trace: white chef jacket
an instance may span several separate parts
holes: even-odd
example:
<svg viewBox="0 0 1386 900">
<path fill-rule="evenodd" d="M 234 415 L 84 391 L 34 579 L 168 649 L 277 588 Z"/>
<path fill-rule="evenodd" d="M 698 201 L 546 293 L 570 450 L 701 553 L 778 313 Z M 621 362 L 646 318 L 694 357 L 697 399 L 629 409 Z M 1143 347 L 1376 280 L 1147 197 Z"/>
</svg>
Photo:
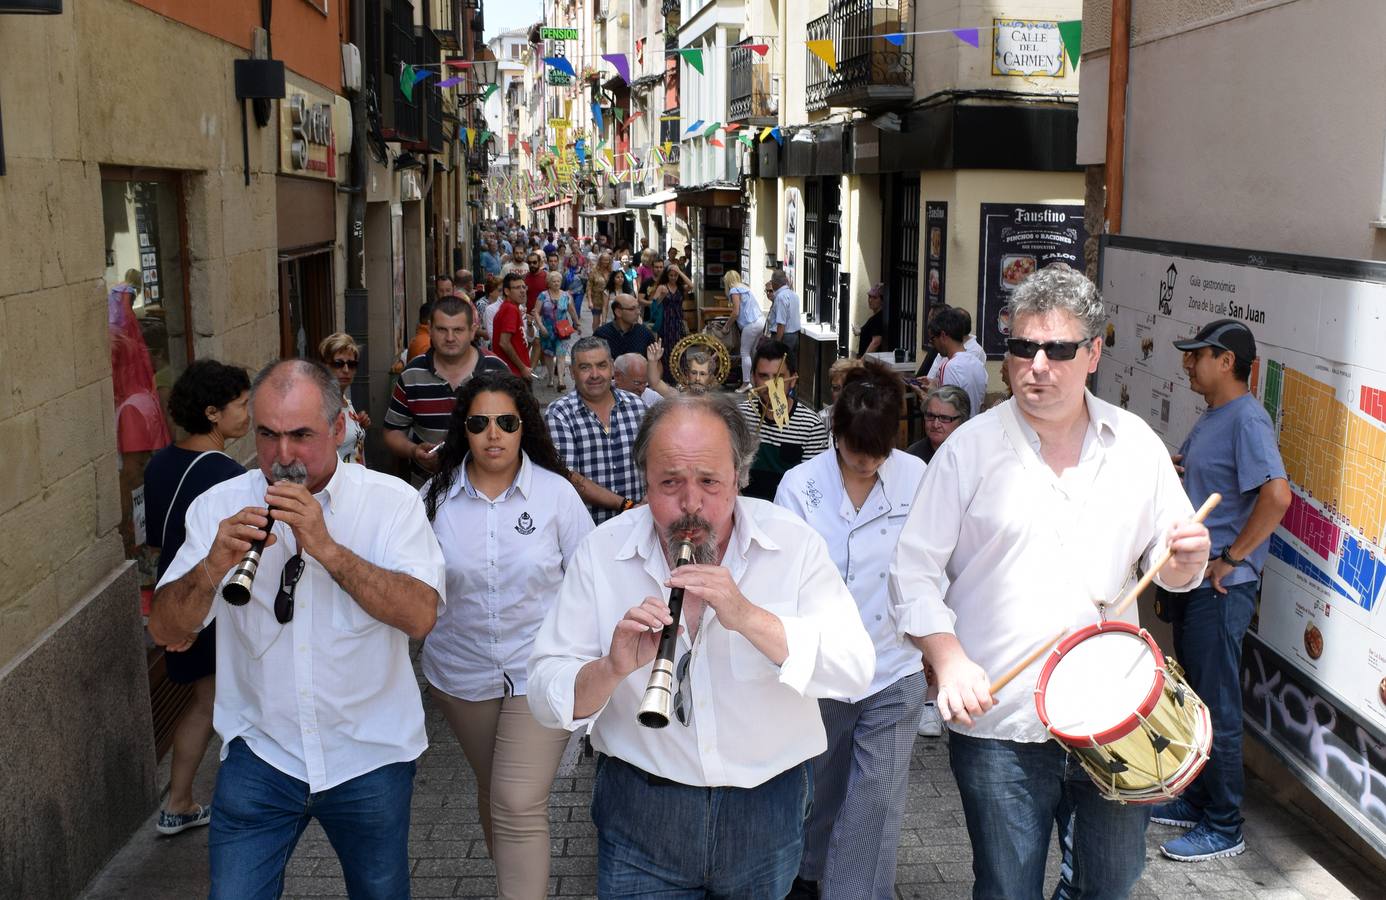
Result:
<svg viewBox="0 0 1386 900">
<path fill-rule="evenodd" d="M 875 694 L 903 678 L 922 670 L 922 654 L 897 627 L 894 608 L 890 601 L 888 574 L 895 548 L 925 470 L 923 460 L 895 449 L 878 470 L 878 480 L 858 512 L 846 492 L 836 451 L 823 453 L 787 472 L 778 487 L 775 503 L 796 513 L 825 539 L 830 555 L 858 605 L 861 618 L 876 651 L 876 672 L 867 691 L 851 698 L 853 703 Z"/>
<path fill-rule="evenodd" d="M 1160 439 L 1140 418 L 1086 393 L 1089 425 L 1078 464 L 1057 477 L 1040 456 L 1040 440 L 1010 400 L 964 424 L 943 443 L 930 463 L 897 547 L 890 581 L 900 629 L 909 634 L 955 633 L 967 655 L 995 680 L 1064 628 L 1080 628 L 1100 621 L 1098 603 L 1113 603 L 1126 593 L 1163 550 L 1165 533 L 1175 521 L 1191 518 L 1193 510 Z M 1048 735 L 1038 718 L 1033 693 L 1045 657 L 1041 657 L 999 693 L 995 707 L 975 720 L 972 728 L 951 727 L 970 736 L 1029 742 L 1045 741 Z M 1189 590 L 1201 577 L 1182 587 L 1170 586 L 1157 577 L 1156 582 L 1173 591 Z M 1136 624 L 1139 619 L 1134 604 L 1121 619 Z"/>
<path fill-rule="evenodd" d="M 432 524 L 446 563 L 446 606 L 424 644 L 420 665 L 429 683 L 455 697 L 474 702 L 527 693 L 526 669 L 536 631 L 553 601 L 570 558 L 583 537 L 594 528 L 591 517 L 572 484 L 562 476 L 538 466 L 522 451 L 520 468 L 512 485 L 493 501 L 477 491 L 468 478 L 465 461 L 446 499 L 440 504 Z"/>
<path fill-rule="evenodd" d="M 408 653 L 408 635 L 373 618 L 310 556 L 304 553 L 305 570 L 296 588 L 293 620 L 285 626 L 276 621 L 273 608 L 284 564 L 299 549 L 290 527 L 275 522 L 276 543 L 264 550 L 248 604 L 237 608 L 223 601 L 219 587 L 204 626 L 214 618 L 218 621 L 216 698 L 213 723 L 223 742 L 221 758 L 225 760 L 231 741 L 240 736 L 259 758 L 283 773 L 308 783 L 312 792 L 322 791 L 391 763 L 414 760 L 427 748 L 421 698 Z M 325 524 L 332 538 L 368 563 L 415 578 L 442 594 L 443 558 L 416 493 L 405 481 L 340 461 L 326 486 L 313 496 L 323 505 Z M 193 501 L 186 516 L 187 537 L 159 584 L 163 587 L 203 563 L 221 521 L 249 506 L 265 507 L 266 478 L 256 469 L 210 488 Z"/>
<path fill-rule="evenodd" d="M 794 514 L 765 501 L 742 497 L 736 500 L 733 529 L 723 562 L 748 600 L 777 615 L 784 625 L 789 653 L 783 664 L 777 667 L 746 638 L 723 627 L 711 607 L 706 607 L 693 644 L 686 631 L 679 637 L 675 663 L 692 649 L 688 675 L 693 715 L 688 727 L 674 720 L 664 729 L 640 727 L 635 717 L 649 678 L 650 664 L 630 673 L 593 717 L 573 718 L 575 680 L 582 666 L 608 653 L 613 630 L 628 610 L 648 596 L 667 597 L 668 567 L 649 507 L 638 507 L 608 521 L 591 533 L 575 553 L 556 601 L 539 632 L 529 669 L 529 706 L 540 724 L 572 730 L 590 724 L 593 747 L 656 775 L 687 785 L 754 787 L 825 750 L 826 740 L 816 697 L 847 698 L 865 690 L 874 672 L 874 653 L 853 599 L 833 565 L 822 538 Z"/>
</svg>

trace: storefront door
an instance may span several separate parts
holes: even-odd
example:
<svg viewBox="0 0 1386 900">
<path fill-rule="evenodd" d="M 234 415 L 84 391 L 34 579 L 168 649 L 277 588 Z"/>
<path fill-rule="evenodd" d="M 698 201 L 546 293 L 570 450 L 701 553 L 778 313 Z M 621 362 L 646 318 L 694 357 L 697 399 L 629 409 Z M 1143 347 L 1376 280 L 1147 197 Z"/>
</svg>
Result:
<svg viewBox="0 0 1386 900">
<path fill-rule="evenodd" d="M 317 349 L 322 339 L 334 331 L 334 313 L 332 271 L 332 251 L 329 247 L 297 255 L 280 254 L 279 272 L 281 355 L 317 359 Z"/>
<path fill-rule="evenodd" d="M 888 239 L 882 243 L 885 280 L 887 285 L 886 302 L 886 322 L 894 347 L 904 351 L 912 359 L 917 348 L 918 326 L 920 229 L 920 183 L 918 175 L 895 174 L 888 177 L 884 194 L 882 232 Z"/>
</svg>

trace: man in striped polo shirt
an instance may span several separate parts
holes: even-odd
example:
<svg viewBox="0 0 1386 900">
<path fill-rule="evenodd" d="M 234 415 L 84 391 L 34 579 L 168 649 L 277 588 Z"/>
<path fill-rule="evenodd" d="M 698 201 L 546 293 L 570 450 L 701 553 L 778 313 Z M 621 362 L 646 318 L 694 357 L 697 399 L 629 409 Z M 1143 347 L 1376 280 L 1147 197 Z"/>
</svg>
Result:
<svg viewBox="0 0 1386 900">
<path fill-rule="evenodd" d="M 768 385 L 777 376 L 784 378 L 786 391 L 791 391 L 797 381 L 797 367 L 794 356 L 784 342 L 772 339 L 761 342 L 754 354 L 752 374 L 753 389 L 741 405 L 741 412 L 752 432 L 758 436 L 759 447 L 751 468 L 749 484 L 741 491 L 741 495 L 772 501 L 784 472 L 828 449 L 829 439 L 826 425 L 816 412 L 790 394 L 788 422 L 782 427 L 775 422 L 768 403 Z"/>
<path fill-rule="evenodd" d="M 435 301 L 431 313 L 429 331 L 432 349 L 410 360 L 396 380 L 384 422 L 385 444 L 395 455 L 411 462 L 415 481 L 419 483 L 437 469 L 437 457 L 429 452 L 447 435 L 449 419 L 456 403 L 456 391 L 475 374 L 487 371 L 509 371 L 502 360 L 475 347 L 476 322 L 473 305 L 460 298 L 448 296 Z"/>
</svg>

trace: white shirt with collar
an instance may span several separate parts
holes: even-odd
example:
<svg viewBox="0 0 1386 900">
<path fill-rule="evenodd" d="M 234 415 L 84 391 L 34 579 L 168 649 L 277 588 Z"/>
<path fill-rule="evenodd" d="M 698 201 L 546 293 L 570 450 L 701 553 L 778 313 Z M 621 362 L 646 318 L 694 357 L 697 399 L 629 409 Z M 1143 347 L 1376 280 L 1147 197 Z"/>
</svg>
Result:
<svg viewBox="0 0 1386 900">
<path fill-rule="evenodd" d="M 478 492 L 468 479 L 465 461 L 446 499 L 440 505 L 432 522 L 446 563 L 446 605 L 421 652 L 421 669 L 430 683 L 450 695 L 472 702 L 527 694 L 526 668 L 535 634 L 555 596 L 573 552 L 593 526 L 585 505 L 568 480 L 535 464 L 522 451 L 520 468 L 512 485 L 493 500 Z"/>
<path fill-rule="evenodd" d="M 773 296 L 771 309 L 766 323 L 765 334 L 772 337 L 778 325 L 783 324 L 785 334 L 801 332 L 801 302 L 799 297 L 787 284 L 776 291 Z"/>
<path fill-rule="evenodd" d="M 573 558 L 556 601 L 538 634 L 529 669 L 529 707 L 540 724 L 572 730 L 590 724 L 593 747 L 651 773 L 686 785 L 753 787 L 824 751 L 827 743 L 816 698 L 845 699 L 865 691 L 875 671 L 874 652 L 853 599 L 836 570 L 821 537 L 798 517 L 765 501 L 741 497 L 735 501 L 733 530 L 722 562 L 748 600 L 777 615 L 783 623 L 789 654 L 778 667 L 743 636 L 724 628 L 708 606 L 691 645 L 686 631 L 678 638 L 676 664 L 691 650 L 685 693 L 691 692 L 692 719 L 687 727 L 675 719 L 663 730 L 639 726 L 635 717 L 650 675 L 650 664 L 630 673 L 593 717 L 573 718 L 575 680 L 583 665 L 608 653 L 614 626 L 646 596 L 667 597 L 668 567 L 649 507 L 638 507 L 604 523 L 588 536 Z"/>
<path fill-rule="evenodd" d="M 296 588 L 293 620 L 281 626 L 272 611 L 285 563 L 298 549 L 292 530 L 282 523 L 274 523 L 275 543 L 264 550 L 248 604 L 237 608 L 223 601 L 219 587 L 205 623 L 218 620 L 217 673 L 214 725 L 223 742 L 221 758 L 225 760 L 231 740 L 240 736 L 258 757 L 284 774 L 308 783 L 311 791 L 322 791 L 391 763 L 415 760 L 427 746 L 420 693 L 409 658 L 408 635 L 371 617 L 311 556 L 304 554 L 305 569 Z M 324 489 L 313 495 L 323 507 L 326 527 L 333 540 L 374 566 L 411 576 L 443 595 L 443 558 L 418 496 L 405 481 L 340 461 Z M 267 481 L 258 468 L 204 491 L 187 510 L 187 538 L 159 584 L 176 581 L 205 558 L 221 521 L 248 506 L 264 507 Z"/>
<path fill-rule="evenodd" d="M 969 334 L 963 345 L 964 351 L 970 354 L 983 364 L 987 363 L 987 356 L 984 349 L 977 340 L 975 335 Z M 947 358 L 939 354 L 934 360 L 926 377 L 937 380 L 939 370 Z"/>
<path fill-rule="evenodd" d="M 878 479 L 859 511 L 855 509 L 845 488 L 836 452 L 823 453 L 787 472 L 778 487 L 775 502 L 799 515 L 825 539 L 831 558 L 857 602 L 861 617 L 876 650 L 876 673 L 867 691 L 850 699 L 856 703 L 923 669 L 921 652 L 899 631 L 890 598 L 888 574 L 895 549 L 926 467 L 922 460 L 902 451 L 894 449 L 877 472 Z"/>
<path fill-rule="evenodd" d="M 652 408 L 665 398 L 652 388 L 646 387 L 642 393 L 641 398 L 647 408 Z"/>
<path fill-rule="evenodd" d="M 1088 427 L 1078 464 L 1059 476 L 1042 460 L 1040 440 L 1011 400 L 965 423 L 944 442 L 929 464 L 896 550 L 890 582 L 899 628 L 910 635 L 954 633 L 969 657 L 995 679 L 1062 630 L 1081 628 L 1100 621 L 1099 603 L 1113 603 L 1126 593 L 1163 550 L 1167 529 L 1193 512 L 1161 440 L 1141 419 L 1087 393 Z M 1041 657 L 997 695 L 997 705 L 961 734 L 1036 743 L 1049 738 L 1036 713 L 1033 691 L 1044 661 Z M 1177 588 L 1156 577 L 1156 583 L 1179 592 L 1197 585 L 1201 578 Z M 1136 625 L 1139 617 L 1133 605 L 1122 618 Z"/>
<path fill-rule="evenodd" d="M 946 360 L 940 368 L 941 385 L 952 385 L 962 388 L 968 395 L 971 406 L 970 415 L 977 415 L 983 408 L 989 376 L 984 363 L 978 361 L 975 356 L 965 351 L 961 351 Z"/>
</svg>

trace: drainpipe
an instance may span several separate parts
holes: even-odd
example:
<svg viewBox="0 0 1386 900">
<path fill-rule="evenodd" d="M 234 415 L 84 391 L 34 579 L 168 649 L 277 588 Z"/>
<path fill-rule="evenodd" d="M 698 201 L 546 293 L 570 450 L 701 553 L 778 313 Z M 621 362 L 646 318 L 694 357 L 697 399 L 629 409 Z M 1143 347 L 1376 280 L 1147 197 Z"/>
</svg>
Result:
<svg viewBox="0 0 1386 900">
<path fill-rule="evenodd" d="M 1112 0 L 1107 109 L 1107 122 L 1105 162 L 1106 232 L 1110 234 L 1121 234 L 1124 185 L 1125 135 L 1130 41 L 1130 0 Z"/>
<path fill-rule="evenodd" d="M 346 266 L 347 280 L 344 296 L 344 328 L 360 346 L 358 375 L 352 386 L 353 403 L 357 409 L 369 410 L 370 374 L 368 332 L 368 295 L 365 286 L 365 255 L 364 222 L 366 209 L 367 153 L 367 117 L 364 63 L 370 56 L 365 44 L 365 0 L 350 0 L 350 39 L 359 51 L 363 64 L 360 87 L 354 92 L 351 101 L 353 131 L 349 167 L 351 183 L 348 202 L 346 245 Z"/>
</svg>

